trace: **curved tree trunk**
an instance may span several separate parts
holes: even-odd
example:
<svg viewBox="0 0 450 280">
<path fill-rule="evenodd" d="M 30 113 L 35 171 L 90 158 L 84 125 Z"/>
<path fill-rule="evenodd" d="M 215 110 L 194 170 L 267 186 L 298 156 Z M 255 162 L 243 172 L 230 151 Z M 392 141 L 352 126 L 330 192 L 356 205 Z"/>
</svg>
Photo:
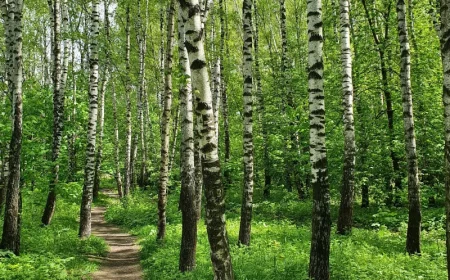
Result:
<svg viewBox="0 0 450 280">
<path fill-rule="evenodd" d="M 80 213 L 80 221 L 79 236 L 82 238 L 88 238 L 91 234 L 91 208 L 93 191 L 95 164 L 96 130 L 97 125 L 98 103 L 98 54 L 99 17 L 99 0 L 94 0 L 92 3 L 91 26 L 90 33 L 90 74 L 89 97 L 89 111 L 87 141 L 86 156 L 86 160 L 83 192 Z"/>
<path fill-rule="evenodd" d="M 161 124 L 161 153 L 160 170 L 159 181 L 158 204 L 158 230 L 157 239 L 162 241 L 165 237 L 166 227 L 166 214 L 167 194 L 169 153 L 170 133 L 169 125 L 170 125 L 172 98 L 172 57 L 174 33 L 174 15 L 175 9 L 174 4 L 174 0 L 171 0 L 167 18 L 167 43 L 165 63 L 165 84 L 164 103 Z"/>
<path fill-rule="evenodd" d="M 326 280 L 330 278 L 329 267 L 330 241 L 331 222 L 330 213 L 330 199 L 328 177 L 327 164 L 325 124 L 325 105 L 324 101 L 323 76 L 324 71 L 323 56 L 322 5 L 321 0 L 309 1 L 307 6 L 308 36 L 308 81 L 310 120 L 310 155 L 312 179 L 313 195 L 312 232 L 309 271 L 309 277 L 318 280 Z"/>
<path fill-rule="evenodd" d="M 353 109 L 353 91 L 352 68 L 352 63 L 350 37 L 350 25 L 349 14 L 350 4 L 349 0 L 340 0 L 341 50 L 342 72 L 343 103 L 344 109 L 344 156 L 343 185 L 341 191 L 341 198 L 337 228 L 337 233 L 344 234 L 351 232 L 352 226 L 355 177 L 355 158 L 356 148 Z"/>
<path fill-rule="evenodd" d="M 225 222 L 225 202 L 224 191 L 221 179 L 220 162 L 215 137 L 214 115 L 212 105 L 212 97 L 206 65 L 207 65 L 202 37 L 203 32 L 200 15 L 199 4 L 198 0 L 179 0 L 180 5 L 184 13 L 188 13 L 188 19 L 185 26 L 186 36 L 186 40 L 185 45 L 189 55 L 190 66 L 192 78 L 193 91 L 198 99 L 197 110 L 201 111 L 202 115 L 202 138 L 201 145 L 202 157 L 203 179 L 205 185 L 206 203 L 206 222 L 208 235 L 211 251 L 211 258 L 214 274 L 214 279 L 219 280 L 229 280 L 234 279 L 228 240 Z"/>
</svg>

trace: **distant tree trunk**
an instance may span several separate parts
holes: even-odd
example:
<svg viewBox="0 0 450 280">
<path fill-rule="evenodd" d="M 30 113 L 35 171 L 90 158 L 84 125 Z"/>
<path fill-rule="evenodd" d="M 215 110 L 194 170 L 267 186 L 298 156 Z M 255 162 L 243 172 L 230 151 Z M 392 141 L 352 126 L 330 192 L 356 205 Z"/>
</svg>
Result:
<svg viewBox="0 0 450 280">
<path fill-rule="evenodd" d="M 386 21 L 385 26 L 384 38 L 381 42 L 376 32 L 375 27 L 366 4 L 366 0 L 362 0 L 362 2 L 372 35 L 380 57 L 380 66 L 383 92 L 386 103 L 386 113 L 388 121 L 390 156 L 392 161 L 393 173 L 393 179 L 396 192 L 402 189 L 401 183 L 399 158 L 398 157 L 394 150 L 394 113 L 392 101 L 392 95 L 389 89 L 388 70 L 386 63 L 384 44 L 389 38 L 389 25 Z M 388 183 L 388 192 L 387 205 L 392 205 L 393 202 L 398 203 L 399 197 L 397 196 L 394 202 L 394 195 L 391 183 Z M 388 5 L 387 11 L 383 13 L 384 18 L 389 19 L 391 8 L 391 2 Z"/>
<path fill-rule="evenodd" d="M 443 98 L 444 112 L 445 134 L 445 201 L 446 223 L 446 249 L 447 257 L 446 255 L 448 278 L 450 280 L 450 0 L 440 0 L 440 6 L 441 23 L 440 30 L 440 37 L 441 55 L 443 67 Z"/>
<path fill-rule="evenodd" d="M 253 30 L 252 21 L 252 0 L 244 0 L 243 5 L 243 28 L 244 32 L 243 45 L 243 76 L 244 80 L 243 89 L 244 113 L 243 149 L 244 153 L 243 161 L 244 163 L 244 181 L 242 201 L 241 212 L 241 216 L 239 236 L 239 244 L 249 246 L 250 244 L 253 201 L 253 178 L 254 174 L 253 157 L 253 101 L 252 92 L 253 80 L 252 67 L 253 62 L 252 51 L 253 41 L 252 34 Z"/>
<path fill-rule="evenodd" d="M 95 165 L 94 181 L 93 194 L 93 199 L 97 200 L 100 188 L 100 182 L 101 168 L 103 153 L 104 122 L 105 118 L 105 96 L 109 80 L 109 65 L 111 57 L 110 53 L 109 46 L 111 46 L 110 34 L 109 27 L 110 29 L 109 14 L 109 4 L 108 0 L 104 1 L 105 6 L 104 10 L 105 26 L 106 44 L 104 50 L 106 53 L 104 65 L 104 71 L 101 83 L 100 91 L 99 95 L 100 101 L 97 128 L 97 149 Z"/>
<path fill-rule="evenodd" d="M 263 196 L 267 199 L 270 195 L 270 187 L 271 183 L 270 166 L 268 146 L 268 136 L 266 120 L 265 107 L 265 100 L 262 88 L 260 67 L 259 56 L 259 23 L 258 16 L 257 1 L 254 1 L 254 12 L 255 24 L 254 40 L 255 62 L 256 95 L 258 102 L 259 107 L 259 111 L 261 123 L 261 129 L 263 144 L 263 155 L 264 177 L 264 181 Z"/>
<path fill-rule="evenodd" d="M 219 56 L 215 62 L 213 68 L 213 107 L 215 120 L 216 138 L 218 142 L 219 140 L 219 119 L 220 113 L 221 91 L 221 59 Z"/>
<path fill-rule="evenodd" d="M 197 110 L 201 110 L 202 114 L 202 138 L 201 145 L 202 157 L 203 179 L 205 185 L 206 203 L 206 223 L 211 252 L 211 258 L 214 274 L 214 279 L 221 280 L 229 280 L 234 279 L 228 240 L 225 222 L 225 210 L 224 191 L 221 180 L 220 162 L 218 154 L 218 148 L 215 143 L 215 136 L 214 115 L 212 105 L 212 97 L 206 65 L 207 65 L 202 37 L 203 32 L 198 5 L 198 0 L 179 0 L 180 5 L 184 13 L 188 13 L 188 19 L 185 26 L 186 36 L 186 40 L 185 45 L 189 55 L 190 66 L 192 78 L 192 85 L 198 99 Z"/>
<path fill-rule="evenodd" d="M 130 163 L 131 167 L 131 190 L 134 191 L 135 189 L 137 180 L 136 179 L 136 165 L 137 155 L 139 143 L 139 133 L 135 133 L 133 138 L 132 147 L 131 151 L 132 150 Z"/>
<path fill-rule="evenodd" d="M 44 225 L 48 225 L 50 223 L 54 213 L 56 204 L 56 187 L 59 181 L 59 162 L 58 162 L 61 145 L 64 120 L 64 93 L 61 89 L 62 82 L 61 55 L 61 4 L 60 0 L 48 0 L 51 2 L 52 24 L 52 58 L 53 67 L 52 71 L 53 91 L 53 130 L 52 153 L 52 169 L 50 173 L 51 177 L 49 184 L 49 191 L 46 204 L 43 215 L 41 220 Z"/>
<path fill-rule="evenodd" d="M 220 28 L 220 48 L 219 52 L 220 60 L 220 95 L 222 106 L 223 127 L 224 131 L 224 155 L 225 165 L 229 162 L 231 156 L 230 151 L 230 134 L 229 130 L 228 109 L 228 99 L 226 90 L 226 86 L 224 78 L 224 66 L 225 44 L 226 30 L 225 17 L 226 13 L 224 5 L 223 0 L 219 0 L 219 6 Z M 231 183 L 231 175 L 228 169 L 224 173 L 224 183 L 226 189 Z"/>
<path fill-rule="evenodd" d="M 146 106 L 145 101 L 145 69 L 146 47 L 146 29 L 141 20 L 141 4 L 140 0 L 138 2 L 139 11 L 138 12 L 138 22 L 139 28 L 138 32 L 139 56 L 139 83 L 138 114 L 140 130 L 141 158 L 139 181 L 139 185 L 142 189 L 146 185 L 147 169 L 147 160 L 148 156 L 147 141 L 146 137 L 147 133 L 147 128 L 146 121 L 149 121 L 144 117 L 145 113 L 144 110 Z"/>
<path fill-rule="evenodd" d="M 117 103 L 114 82 L 112 88 L 113 108 L 114 130 L 114 150 L 115 172 L 115 178 L 119 197 L 122 198 L 123 196 L 122 180 L 120 170 L 120 162 L 119 157 L 120 159 L 119 134 L 118 124 L 117 111 Z"/>
<path fill-rule="evenodd" d="M 22 136 L 22 118 L 23 114 L 22 97 L 23 70 L 22 51 L 22 22 L 23 0 L 12 0 L 7 2 L 1 0 L 0 7 L 4 21 L 6 56 L 6 62 L 8 86 L 8 95 L 13 97 L 13 113 L 12 134 L 9 151 L 9 175 L 7 185 L 7 189 L 5 211 L 2 238 L 0 245 L 0 249 L 10 250 L 18 256 L 20 249 L 20 180 L 21 173 L 20 166 L 21 162 Z"/>
<path fill-rule="evenodd" d="M 173 139 L 171 147 L 171 150 L 169 155 L 169 159 L 168 174 L 170 174 L 172 169 L 176 152 L 178 135 L 178 131 L 180 114 L 180 108 L 181 107 L 177 106 L 175 116 L 175 118 L 173 122 L 173 132 L 172 130 Z"/>
<path fill-rule="evenodd" d="M 354 193 L 355 175 L 355 155 L 356 151 L 355 134 L 353 111 L 353 90 L 352 67 L 352 59 L 350 39 L 350 16 L 349 18 L 350 0 L 340 0 L 341 50 L 342 76 L 343 99 L 344 113 L 343 117 L 344 123 L 344 156 L 343 179 L 343 183 L 341 191 L 341 198 L 337 228 L 337 234 L 346 234 L 352 231 Z"/>
<path fill-rule="evenodd" d="M 160 173 L 159 181 L 158 204 L 158 228 L 157 239 L 162 241 L 165 237 L 166 227 L 166 213 L 167 195 L 169 148 L 170 136 L 170 130 L 169 128 L 171 115 L 172 97 L 172 60 L 174 31 L 174 15 L 175 9 L 174 4 L 174 0 L 171 0 L 167 16 L 167 44 L 165 62 L 165 83 L 164 104 L 161 122 L 161 150 Z"/>
<path fill-rule="evenodd" d="M 308 36 L 308 77 L 310 134 L 310 154 L 313 194 L 312 233 L 309 272 L 309 277 L 318 280 L 326 280 L 330 278 L 329 267 L 330 241 L 331 222 L 330 213 L 330 200 L 327 165 L 325 122 L 325 109 L 323 84 L 324 80 L 323 52 L 322 5 L 321 0 L 308 2 L 307 8 Z"/>
<path fill-rule="evenodd" d="M 105 69 L 102 80 L 100 88 L 99 97 L 100 101 L 98 110 L 97 131 L 97 149 L 95 163 L 94 177 L 93 198 L 94 200 L 98 198 L 100 187 L 100 180 L 101 166 L 103 154 L 103 147 L 104 127 L 104 123 L 105 99 L 106 89 L 109 79 L 109 72 Z"/>
<path fill-rule="evenodd" d="M 415 134 L 414 123 L 411 83 L 410 77 L 411 73 L 410 65 L 411 61 L 406 14 L 406 6 L 404 0 L 398 0 L 397 5 L 397 11 L 398 29 L 401 58 L 401 70 L 400 74 L 402 94 L 405 147 L 407 156 L 408 172 L 408 190 L 409 212 L 406 249 L 409 254 L 420 254 L 421 211 L 420 200 L 420 190 L 418 172 L 418 162 L 417 158 Z"/>
<path fill-rule="evenodd" d="M 131 163 L 132 143 L 132 133 L 131 110 L 131 100 L 130 96 L 132 88 L 130 74 L 130 30 L 130 8 L 128 4 L 126 11 L 126 55 L 125 59 L 126 65 L 126 124 L 126 143 L 125 154 L 126 152 L 125 161 L 125 175 L 124 196 L 129 196 L 132 180 L 132 167 Z"/>
<path fill-rule="evenodd" d="M 182 213 L 182 238 L 180 251 L 179 268 L 182 272 L 193 270 L 196 265 L 197 227 L 197 208 L 195 178 L 194 137 L 193 108 L 193 101 L 191 79 L 187 49 L 184 44 L 185 40 L 185 30 L 184 26 L 187 19 L 187 14 L 183 14 L 181 8 L 178 11 L 178 41 L 180 69 L 183 74 L 182 83 L 180 90 L 181 133 L 181 182 L 180 205 Z"/>
<path fill-rule="evenodd" d="M 76 127 L 74 127 L 72 132 L 69 136 L 68 145 L 68 159 L 69 157 L 68 180 L 70 182 L 75 181 L 75 174 L 77 169 L 77 165 L 76 154 L 77 153 L 76 144 L 77 135 L 76 131 Z M 72 69 L 72 103 L 73 109 L 70 116 L 70 121 L 76 125 L 77 107 L 77 81 L 76 72 L 74 71 L 75 61 L 75 43 L 73 39 L 71 45 L 72 49 L 71 53 L 72 53 L 71 63 Z"/>
<path fill-rule="evenodd" d="M 87 139 L 86 160 L 83 192 L 80 213 L 80 223 L 79 234 L 80 238 L 86 238 L 90 236 L 91 232 L 91 209 L 94 179 L 95 161 L 96 133 L 98 108 L 98 59 L 98 45 L 99 23 L 99 0 L 94 0 L 92 3 L 92 7 L 90 39 L 90 67 L 89 104 L 88 131 Z"/>
</svg>

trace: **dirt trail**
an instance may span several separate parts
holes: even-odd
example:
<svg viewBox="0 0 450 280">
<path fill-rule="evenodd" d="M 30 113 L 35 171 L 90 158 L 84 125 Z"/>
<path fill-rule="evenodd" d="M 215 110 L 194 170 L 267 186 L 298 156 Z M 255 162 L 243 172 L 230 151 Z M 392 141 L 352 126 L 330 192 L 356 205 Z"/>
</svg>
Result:
<svg viewBox="0 0 450 280">
<path fill-rule="evenodd" d="M 92 275 L 93 279 L 100 280 L 114 279 L 133 280 L 143 279 L 143 274 L 140 266 L 139 247 L 136 243 L 136 238 L 127 233 L 125 233 L 119 228 L 107 223 L 104 218 L 106 207 L 95 207 L 92 211 L 92 234 L 104 239 L 111 249 L 105 258 L 99 258 L 100 268 Z M 118 196 L 111 193 L 104 193 L 111 197 L 116 197 Z"/>
</svg>

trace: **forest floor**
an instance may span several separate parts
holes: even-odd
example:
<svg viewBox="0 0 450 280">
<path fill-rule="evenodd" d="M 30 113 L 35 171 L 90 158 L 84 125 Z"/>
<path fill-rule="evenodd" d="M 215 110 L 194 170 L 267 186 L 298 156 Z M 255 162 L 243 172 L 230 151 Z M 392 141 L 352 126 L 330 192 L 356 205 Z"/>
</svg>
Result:
<svg viewBox="0 0 450 280">
<path fill-rule="evenodd" d="M 93 279 L 117 279 L 132 280 L 143 279 L 142 269 L 140 265 L 139 247 L 136 243 L 136 238 L 119 228 L 107 223 L 104 216 L 107 207 L 97 206 L 92 211 L 92 234 L 105 240 L 110 249 L 106 257 L 96 258 L 100 265 L 99 270 L 92 274 Z M 117 195 L 109 192 L 105 192 L 106 195 L 112 198 L 117 198 Z"/>
</svg>

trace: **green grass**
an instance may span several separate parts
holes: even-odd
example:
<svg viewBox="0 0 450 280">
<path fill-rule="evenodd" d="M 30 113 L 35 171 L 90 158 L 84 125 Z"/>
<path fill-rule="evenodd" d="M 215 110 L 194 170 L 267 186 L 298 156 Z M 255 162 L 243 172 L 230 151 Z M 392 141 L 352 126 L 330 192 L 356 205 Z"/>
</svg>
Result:
<svg viewBox="0 0 450 280">
<path fill-rule="evenodd" d="M 31 191 L 24 191 L 23 198 L 23 217 L 21 247 L 21 256 L 16 256 L 4 251 L 0 251 L 0 279 L 77 279 L 86 278 L 88 274 L 97 269 L 97 265 L 93 262 L 88 260 L 87 256 L 101 256 L 106 254 L 108 248 L 105 242 L 101 239 L 93 236 L 85 240 L 79 240 L 78 235 L 78 222 L 81 185 L 74 183 L 62 184 L 54 217 L 51 224 L 46 227 L 41 227 L 40 221 L 46 196 L 45 192 L 39 190 Z M 0 221 L 3 225 L 2 217 Z"/>
<path fill-rule="evenodd" d="M 374 208 L 365 209 L 355 208 L 355 218 L 357 227 L 350 236 L 337 236 L 333 227 L 331 242 L 331 279 L 347 280 L 378 279 L 446 279 L 445 248 L 445 232 L 442 227 L 443 209 L 424 209 L 424 222 L 429 225 L 422 233 L 422 257 L 410 256 L 405 253 L 406 223 L 407 211 L 402 209 Z M 237 279 L 308 279 L 307 274 L 309 262 L 311 203 L 297 201 L 294 195 L 281 192 L 274 192 L 272 200 L 261 202 L 257 192 L 255 200 L 254 217 L 252 228 L 251 248 L 241 248 L 236 245 L 239 229 L 239 197 L 229 196 L 227 202 L 227 225 L 232 253 L 233 268 Z M 162 243 L 156 241 L 157 197 L 155 192 L 138 192 L 124 202 L 113 204 L 107 211 L 107 220 L 125 227 L 140 238 L 142 247 L 141 260 L 147 279 L 212 279 L 212 272 L 209 254 L 209 248 L 204 221 L 200 221 L 198 229 L 197 268 L 193 272 L 182 274 L 178 271 L 178 262 L 181 234 L 181 215 L 178 209 L 178 192 L 174 191 L 169 195 L 167 239 Z M 336 220 L 337 207 L 332 205 L 332 220 Z"/>
</svg>

